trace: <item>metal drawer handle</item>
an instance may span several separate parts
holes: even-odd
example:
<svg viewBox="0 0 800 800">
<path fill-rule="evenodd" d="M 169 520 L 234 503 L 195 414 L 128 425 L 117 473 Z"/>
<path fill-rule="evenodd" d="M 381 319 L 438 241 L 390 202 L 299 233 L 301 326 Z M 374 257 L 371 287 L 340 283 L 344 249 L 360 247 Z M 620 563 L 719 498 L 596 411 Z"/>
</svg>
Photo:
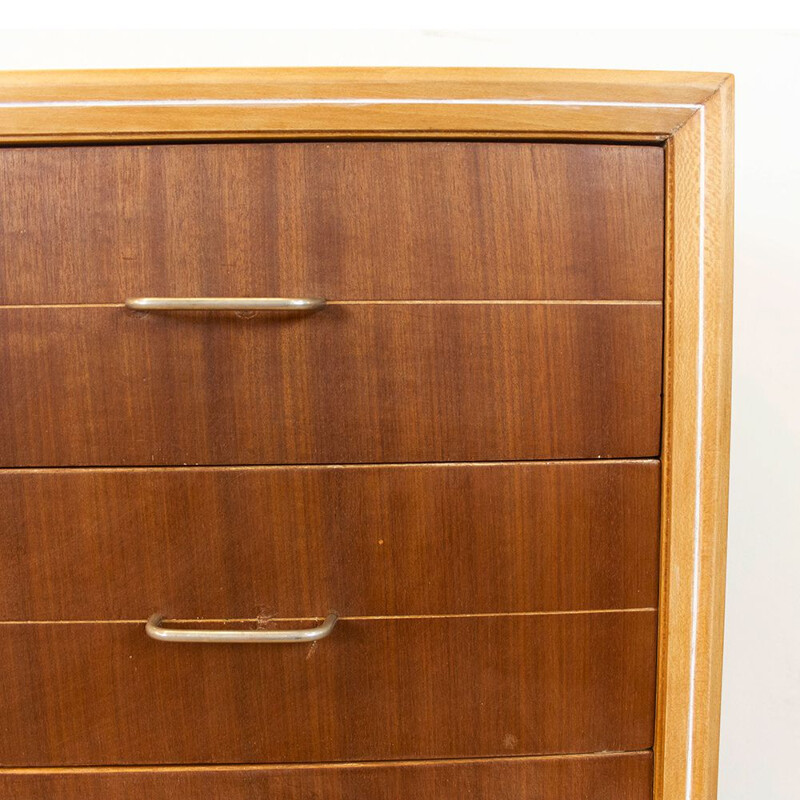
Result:
<svg viewBox="0 0 800 800">
<path fill-rule="evenodd" d="M 245 298 L 211 297 L 175 298 L 161 297 L 126 298 L 125 305 L 128 309 L 142 311 L 158 310 L 163 311 L 202 310 L 217 311 L 308 311 L 320 309 L 326 305 L 326 300 L 321 298 Z"/>
<path fill-rule="evenodd" d="M 224 643 L 271 643 L 314 642 L 331 634 L 339 615 L 331 610 L 319 626 L 305 629 L 285 630 L 214 630 L 167 628 L 161 626 L 162 616 L 155 614 L 146 623 L 145 630 L 148 636 L 156 640 L 175 642 Z"/>
</svg>

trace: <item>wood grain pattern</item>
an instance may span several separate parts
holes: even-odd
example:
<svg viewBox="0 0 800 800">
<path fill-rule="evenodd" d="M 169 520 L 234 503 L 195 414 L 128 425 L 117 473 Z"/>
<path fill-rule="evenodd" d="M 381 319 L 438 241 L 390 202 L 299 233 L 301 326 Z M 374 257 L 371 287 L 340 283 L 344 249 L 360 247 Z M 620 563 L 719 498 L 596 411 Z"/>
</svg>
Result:
<svg viewBox="0 0 800 800">
<path fill-rule="evenodd" d="M 313 616 L 332 608 L 344 615 L 444 614 L 656 607 L 658 582 L 659 464 L 653 461 L 377 467 L 0 471 L 0 620 L 143 619 L 156 612 L 175 618 L 238 618 L 258 615 Z"/>
<path fill-rule="evenodd" d="M 635 101 L 673 103 L 703 103 L 728 75 L 712 72 L 460 67 L 369 67 L 320 67 L 76 70 L 0 71 L 3 101 L 171 99 L 205 97 L 219 99 L 238 97 L 251 99 L 268 96 L 291 98 L 389 97 L 466 98 L 477 96 L 515 98 L 528 96 L 551 100 Z"/>
<path fill-rule="evenodd" d="M 664 72 L 633 72 L 598 70 L 374 68 L 60 71 L 4 73 L 0 78 L 0 96 L 7 101 L 32 101 L 43 105 L 7 106 L 0 109 L 0 141 L 13 142 L 212 138 L 346 137 L 409 136 L 430 138 L 445 136 L 536 136 L 624 138 L 637 141 L 671 136 L 719 86 L 726 76 L 718 73 Z M 218 102 L 238 98 L 245 100 L 280 98 L 294 100 L 290 105 Z M 147 100 L 151 105 L 103 105 L 92 101 Z M 179 102 L 199 98 L 211 98 L 213 105 Z M 52 101 L 78 102 L 73 106 L 51 106 Z M 543 105 L 529 105 L 518 101 L 545 100 Z M 452 99 L 468 99 L 468 104 L 453 104 Z M 295 102 L 304 97 L 316 101 L 308 104 Z M 402 104 L 385 103 L 394 97 L 403 100 Z M 504 106 L 497 99 L 517 101 Z M 322 99 L 341 101 L 319 105 Z M 406 102 L 415 98 L 423 100 L 418 104 Z"/>
<path fill-rule="evenodd" d="M 0 80 L 3 100 L 88 100 L 74 109 L 47 106 L 0 109 L 0 138 L 7 142 L 127 141 L 157 137 L 179 139 L 296 138 L 477 137 L 496 141 L 513 137 L 555 137 L 572 141 L 667 141 L 673 182 L 667 187 L 667 204 L 682 211 L 667 218 L 666 323 L 663 504 L 664 572 L 659 679 L 659 724 L 656 731 L 655 796 L 660 800 L 714 800 L 724 568 L 728 436 L 732 173 L 732 77 L 723 74 L 539 70 L 415 70 L 397 69 L 141 71 L 6 73 Z M 171 100 L 190 97 L 353 97 L 424 97 L 426 104 L 339 106 L 222 106 L 97 107 L 94 98 Z M 702 399 L 704 437 L 700 447 L 703 480 L 686 491 L 694 476 L 698 438 L 691 425 L 698 403 L 695 350 L 702 329 L 707 348 Z M 702 243 L 707 273 L 704 316 L 697 315 L 697 222 L 700 215 L 699 164 L 705 165 L 705 235 Z M 446 98 L 493 98 L 554 99 L 559 105 L 450 104 Z M 701 160 L 698 143 L 702 106 L 707 145 Z M 696 660 L 686 659 L 692 629 L 698 631 Z M 699 536 L 694 538 L 694 497 L 700 497 Z M 700 579 L 696 585 L 686 577 L 694 574 L 695 552 L 699 553 Z M 690 717 L 694 723 L 691 751 L 685 739 Z M 687 686 L 695 681 L 691 714 Z M 696 626 L 691 626 L 691 608 L 697 608 Z M 686 787 L 689 764 L 695 779 Z M 667 102 L 685 107 L 662 107 Z"/>
<path fill-rule="evenodd" d="M 658 731 L 655 792 L 657 800 L 689 797 L 693 800 L 710 800 L 716 796 L 724 613 L 730 414 L 733 232 L 733 82 L 731 78 L 704 106 L 704 110 L 673 137 L 669 150 L 670 218 L 668 261 L 669 314 L 665 367 L 664 466 L 661 624 Z"/>
<path fill-rule="evenodd" d="M 560 458 L 651 457 L 659 453 L 661 372 L 661 306 L 439 305 L 337 305 L 303 317 L 263 315 L 248 320 L 219 314 L 138 314 L 114 307 L 0 308 L 0 431 L 0 464 L 6 466 L 137 465 L 457 461 Z"/>
<path fill-rule="evenodd" d="M 647 752 L 536 758 L 515 757 L 473 760 L 280 767 L 104 769 L 14 772 L 0 769 L 0 793 L 7 800 L 103 800 L 174 800 L 205 800 L 212 797 L 239 800 L 268 797 L 272 800 L 308 800 L 313 797 L 328 800 L 351 800 L 358 798 L 385 800 L 413 797 L 441 800 L 489 799 L 496 800 L 606 800 L 651 800 L 652 754 Z"/>
<path fill-rule="evenodd" d="M 555 615 L 342 619 L 328 638 L 309 645 L 219 645 L 163 643 L 146 638 L 142 623 L 0 623 L 0 661 L 6 668 L 0 687 L 0 707 L 4 708 L 0 764 L 10 766 L 300 762 L 433 758 L 650 749 L 653 742 L 656 639 L 655 611 Z"/>
<path fill-rule="evenodd" d="M 661 299 L 663 282 L 663 150 L 658 147 L 559 144 L 435 142 L 313 143 L 180 145 L 0 149 L 0 176 L 4 201 L 0 207 L 0 304 L 119 303 L 129 296 L 310 296 L 341 300 L 393 299 Z"/>
</svg>

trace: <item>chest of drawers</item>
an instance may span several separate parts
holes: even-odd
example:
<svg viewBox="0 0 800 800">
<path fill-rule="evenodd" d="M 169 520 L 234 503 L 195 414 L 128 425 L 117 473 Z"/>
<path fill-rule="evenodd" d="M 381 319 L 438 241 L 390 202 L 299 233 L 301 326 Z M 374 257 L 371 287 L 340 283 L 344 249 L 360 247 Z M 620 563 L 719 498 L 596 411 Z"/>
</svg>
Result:
<svg viewBox="0 0 800 800">
<path fill-rule="evenodd" d="M 714 793 L 725 524 L 730 261 L 730 87 L 724 76 L 491 71 L 308 71 L 61 74 L 56 90 L 35 74 L 5 75 L 0 110 L 0 477 L 0 794 L 12 797 L 317 797 L 712 798 Z"/>
</svg>

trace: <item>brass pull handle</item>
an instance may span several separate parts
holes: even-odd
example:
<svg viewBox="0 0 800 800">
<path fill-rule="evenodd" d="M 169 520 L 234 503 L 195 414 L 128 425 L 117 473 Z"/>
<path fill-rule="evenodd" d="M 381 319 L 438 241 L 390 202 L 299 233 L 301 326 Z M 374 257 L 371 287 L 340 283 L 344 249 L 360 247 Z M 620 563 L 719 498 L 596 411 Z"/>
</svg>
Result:
<svg viewBox="0 0 800 800">
<path fill-rule="evenodd" d="M 244 298 L 210 297 L 176 298 L 162 297 L 126 298 L 125 305 L 128 309 L 142 311 L 182 311 L 186 310 L 233 311 L 310 311 L 320 309 L 326 305 L 326 300 L 321 298 Z"/>
<path fill-rule="evenodd" d="M 320 625 L 311 628 L 288 630 L 222 630 L 167 628 L 161 625 L 162 617 L 157 614 L 150 617 L 145 626 L 145 632 L 150 637 L 161 641 L 194 643 L 276 643 L 313 642 L 326 637 L 332 632 L 339 615 L 331 610 Z"/>
<path fill-rule="evenodd" d="M 331 611 L 320 625 L 310 628 L 287 630 L 223 630 L 168 628 L 162 626 L 162 617 L 157 614 L 150 617 L 145 626 L 145 632 L 149 637 L 162 641 L 176 642 L 223 643 L 277 643 L 312 642 L 327 637 L 332 631 L 338 619 L 338 613 Z"/>
</svg>

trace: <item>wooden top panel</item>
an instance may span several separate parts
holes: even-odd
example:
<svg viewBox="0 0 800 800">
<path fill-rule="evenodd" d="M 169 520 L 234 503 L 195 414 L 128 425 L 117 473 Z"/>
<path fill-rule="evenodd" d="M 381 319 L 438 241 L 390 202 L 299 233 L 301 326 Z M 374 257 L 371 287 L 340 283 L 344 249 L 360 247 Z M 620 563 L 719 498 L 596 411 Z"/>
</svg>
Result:
<svg viewBox="0 0 800 800">
<path fill-rule="evenodd" d="M 266 96 L 328 98 L 353 97 L 423 97 L 437 99 L 452 97 L 539 97 L 546 99 L 680 103 L 701 103 L 715 92 L 728 75 L 713 72 L 498 68 L 331 67 L 325 68 L 280 68 L 148 69 L 18 71 L 0 72 L 0 98 L 4 101 L 167 99 L 186 97 L 205 97 L 221 99 L 237 96 L 250 99 Z"/>
<path fill-rule="evenodd" d="M 661 299 L 663 283 L 664 165 L 662 148 L 646 146 L 444 142 L 341 142 L 333 143 L 230 144 L 0 149 L 0 304 L 119 303 L 129 296 L 312 296 L 340 300 L 389 299 Z"/>
<path fill-rule="evenodd" d="M 619 137 L 637 140 L 668 137 L 683 124 L 728 76 L 714 73 L 509 69 L 375 69 L 134 70 L 21 72 L 0 74 L 0 139 L 11 142 L 46 141 L 127 140 L 142 138 L 411 135 L 439 136 L 457 134 L 468 136 L 538 135 Z"/>
</svg>

